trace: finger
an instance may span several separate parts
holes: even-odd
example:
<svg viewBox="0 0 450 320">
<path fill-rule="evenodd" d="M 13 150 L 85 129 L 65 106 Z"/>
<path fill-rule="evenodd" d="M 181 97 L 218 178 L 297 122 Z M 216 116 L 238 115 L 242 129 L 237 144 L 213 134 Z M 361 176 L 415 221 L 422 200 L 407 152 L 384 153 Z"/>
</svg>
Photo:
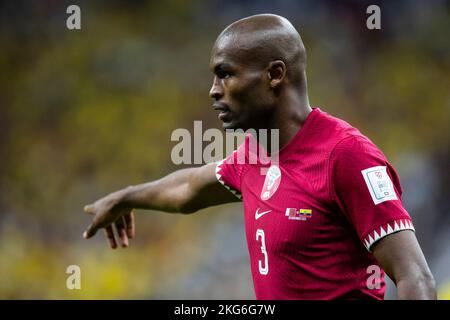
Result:
<svg viewBox="0 0 450 320">
<path fill-rule="evenodd" d="M 116 228 L 122 247 L 128 247 L 129 243 L 128 238 L 126 232 L 125 221 L 123 217 L 119 217 L 116 221 L 115 224 Z"/>
<path fill-rule="evenodd" d="M 94 205 L 92 204 L 88 204 L 90 205 L 86 205 L 84 208 L 84 212 L 91 214 L 92 214 L 96 213 L 94 211 Z"/>
<path fill-rule="evenodd" d="M 94 236 L 98 230 L 98 228 L 96 224 L 94 223 L 92 223 L 86 230 L 83 234 L 83 237 L 86 239 L 88 239 Z"/>
<path fill-rule="evenodd" d="M 132 210 L 131 212 L 125 215 L 124 216 L 124 217 L 126 228 L 127 235 L 129 239 L 131 239 L 135 237 L 135 228 L 134 217 L 134 213 Z"/>
<path fill-rule="evenodd" d="M 105 233 L 107 237 L 108 241 L 109 244 L 112 249 L 116 249 L 117 247 L 117 243 L 114 234 L 113 230 L 112 225 L 109 226 L 105 228 Z"/>
</svg>

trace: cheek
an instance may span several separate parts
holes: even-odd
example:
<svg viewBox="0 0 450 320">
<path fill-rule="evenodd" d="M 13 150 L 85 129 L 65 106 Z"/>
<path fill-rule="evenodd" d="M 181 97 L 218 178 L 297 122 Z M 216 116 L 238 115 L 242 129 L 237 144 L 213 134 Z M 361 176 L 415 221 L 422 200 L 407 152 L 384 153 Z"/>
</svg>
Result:
<svg viewBox="0 0 450 320">
<path fill-rule="evenodd" d="M 244 81 L 237 81 L 230 85 L 230 97 L 236 102 L 246 104 L 242 107 L 251 106 L 258 103 L 262 96 L 263 92 L 260 87 L 260 83 L 259 79 L 247 79 Z"/>
</svg>

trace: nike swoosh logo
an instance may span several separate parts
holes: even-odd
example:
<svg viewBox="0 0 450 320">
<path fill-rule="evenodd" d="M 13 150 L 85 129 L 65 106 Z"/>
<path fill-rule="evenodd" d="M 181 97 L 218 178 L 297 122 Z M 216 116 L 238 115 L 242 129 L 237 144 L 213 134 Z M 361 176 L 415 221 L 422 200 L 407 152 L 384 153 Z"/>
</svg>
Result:
<svg viewBox="0 0 450 320">
<path fill-rule="evenodd" d="M 265 211 L 263 212 L 259 212 L 259 207 L 255 213 L 255 220 L 259 219 L 259 218 L 268 213 L 272 211 L 272 210 Z"/>
</svg>

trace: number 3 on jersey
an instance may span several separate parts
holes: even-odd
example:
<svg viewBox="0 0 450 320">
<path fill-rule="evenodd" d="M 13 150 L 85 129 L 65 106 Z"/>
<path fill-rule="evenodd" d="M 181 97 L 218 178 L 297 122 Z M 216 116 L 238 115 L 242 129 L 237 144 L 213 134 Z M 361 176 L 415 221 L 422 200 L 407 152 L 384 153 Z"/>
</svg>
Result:
<svg viewBox="0 0 450 320">
<path fill-rule="evenodd" d="M 265 237 L 264 230 L 260 229 L 257 229 L 256 234 L 256 239 L 258 242 L 261 237 L 261 252 L 263 253 L 264 257 L 264 265 L 261 260 L 258 260 L 259 271 L 261 275 L 267 275 L 269 270 L 268 261 L 268 257 L 266 249 L 265 241 Z"/>
</svg>

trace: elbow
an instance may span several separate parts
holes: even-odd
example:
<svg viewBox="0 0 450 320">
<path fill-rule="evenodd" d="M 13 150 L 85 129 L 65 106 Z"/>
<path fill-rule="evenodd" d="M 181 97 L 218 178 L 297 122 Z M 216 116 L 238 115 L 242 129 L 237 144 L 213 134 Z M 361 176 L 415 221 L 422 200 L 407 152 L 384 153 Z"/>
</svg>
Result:
<svg viewBox="0 0 450 320">
<path fill-rule="evenodd" d="M 407 277 L 397 282 L 398 296 L 400 299 L 431 300 L 436 300 L 437 298 L 436 284 L 433 276 L 430 271 L 424 271 L 412 276 Z"/>
<path fill-rule="evenodd" d="M 186 215 L 191 214 L 196 212 L 197 210 L 188 206 L 184 206 L 186 207 L 182 207 L 177 210 L 177 214 L 178 213 Z"/>
<path fill-rule="evenodd" d="M 194 213 L 200 209 L 195 203 L 187 201 L 183 201 L 177 206 L 176 211 L 176 212 L 181 214 L 185 214 L 185 215 Z"/>
<path fill-rule="evenodd" d="M 427 293 L 428 299 L 437 299 L 437 295 L 436 284 L 435 280 L 431 272 L 427 272 L 422 278 L 422 284 L 425 289 Z"/>
</svg>

